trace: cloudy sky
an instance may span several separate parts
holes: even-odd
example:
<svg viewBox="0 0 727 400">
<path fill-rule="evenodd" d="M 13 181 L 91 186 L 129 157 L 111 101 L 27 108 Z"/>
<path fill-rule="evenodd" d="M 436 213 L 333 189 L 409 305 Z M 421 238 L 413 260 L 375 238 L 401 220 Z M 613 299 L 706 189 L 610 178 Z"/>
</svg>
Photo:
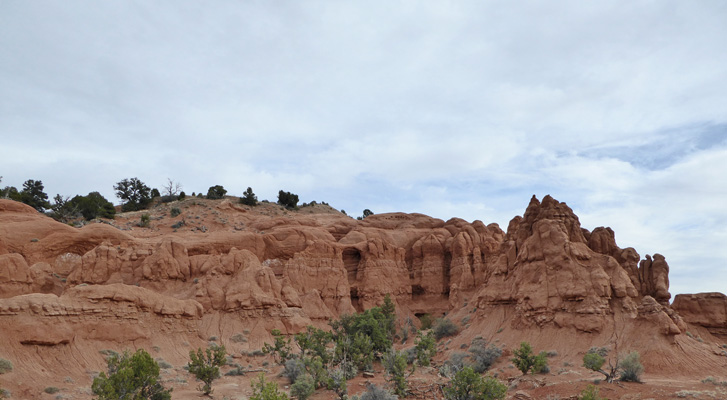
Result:
<svg viewBox="0 0 727 400">
<path fill-rule="evenodd" d="M 98 190 L 114 203 L 113 183 L 134 176 L 153 187 L 161 187 L 168 178 L 181 182 L 188 195 L 221 183 L 231 194 L 240 194 L 250 185 L 261 199 L 275 200 L 279 189 L 298 193 L 302 201 L 325 201 L 356 216 L 366 207 L 377 213 L 399 211 L 499 223 L 503 229 L 514 215 L 522 214 L 532 195 L 551 195 L 574 208 L 584 227 L 611 226 L 621 247 L 634 246 L 641 255 L 663 253 L 670 265 L 672 293 L 727 290 L 727 3 L 720 1 L 542 1 L 536 2 L 448 1 L 223 1 L 172 1 L 39 1 L 0 1 L 0 184 L 21 187 L 25 179 L 41 179 L 49 195 L 76 195 Z"/>
</svg>

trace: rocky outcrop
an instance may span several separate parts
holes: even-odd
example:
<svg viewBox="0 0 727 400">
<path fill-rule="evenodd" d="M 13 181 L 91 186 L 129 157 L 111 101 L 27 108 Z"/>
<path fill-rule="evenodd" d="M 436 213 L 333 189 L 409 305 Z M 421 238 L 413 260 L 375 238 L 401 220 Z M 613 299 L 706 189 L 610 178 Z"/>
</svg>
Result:
<svg viewBox="0 0 727 400">
<path fill-rule="evenodd" d="M 89 343 L 149 343 L 163 335 L 172 348 L 175 340 L 203 344 L 212 336 L 226 338 L 243 335 L 246 341 L 235 342 L 238 350 L 259 350 L 273 328 L 295 334 L 310 324 L 325 327 L 330 319 L 378 305 L 389 293 L 402 317 L 430 314 L 457 317 L 468 338 L 504 330 L 513 339 L 553 336 L 553 342 L 582 338 L 579 349 L 611 341 L 616 344 L 627 334 L 645 342 L 654 350 L 663 343 L 685 345 L 680 341 L 689 324 L 717 336 L 727 336 L 727 301 L 722 294 L 679 295 L 670 307 L 669 266 L 661 254 L 641 258 L 634 248 L 619 248 L 611 228 L 584 229 L 569 206 L 546 195 L 541 201 L 533 197 L 523 215 L 512 218 L 505 233 L 498 225 L 454 218 L 445 221 L 419 214 L 375 214 L 359 222 L 329 208 L 319 215 L 303 209 L 294 213 L 268 203 L 251 209 L 224 201 L 190 200 L 173 204 L 182 212 L 171 224 L 165 210 L 148 210 L 154 215 L 150 228 L 137 227 L 138 214 L 120 215 L 116 220 L 75 228 L 54 221 L 28 207 L 0 199 L 0 332 L 18 355 L 28 346 L 59 348 L 72 352 Z M 186 221 L 182 228 L 175 222 Z"/>
<path fill-rule="evenodd" d="M 202 317 L 203 307 L 194 300 L 181 300 L 162 295 L 148 289 L 120 284 L 102 285 L 78 286 L 68 290 L 61 296 L 50 294 L 28 294 L 0 300 L 0 330 L 6 340 L 15 340 L 24 345 L 52 346 L 71 343 L 76 338 L 91 340 L 112 340 L 121 343 L 149 337 L 156 333 L 149 326 L 145 326 L 151 319 L 194 320 Z M 175 322 L 180 327 L 190 328 L 186 324 Z"/>
<path fill-rule="evenodd" d="M 688 323 L 705 328 L 713 335 L 720 337 L 724 340 L 727 339 L 727 295 L 720 293 L 701 293 L 697 294 L 681 294 L 676 296 L 671 307 Z"/>
<path fill-rule="evenodd" d="M 641 290 L 643 294 L 651 296 L 662 304 L 667 305 L 671 296 L 669 292 L 669 278 L 668 280 L 669 267 L 665 260 L 665 257 L 659 254 L 655 254 L 653 258 L 646 254 L 646 259 L 641 261 L 639 267 L 639 275 L 641 283 Z"/>
<path fill-rule="evenodd" d="M 477 295 L 478 307 L 489 307 L 501 305 L 513 305 L 516 313 L 511 323 L 517 327 L 553 325 L 560 327 L 571 327 L 583 332 L 601 332 L 611 323 L 615 308 L 630 318 L 658 313 L 660 318 L 653 319 L 665 334 L 680 334 L 679 322 L 661 307 L 655 309 L 643 296 L 650 296 L 651 301 L 663 301 L 668 282 L 663 279 L 662 271 L 669 271 L 662 256 L 658 256 L 659 263 L 654 267 L 649 256 L 638 270 L 635 265 L 638 256 L 633 249 L 620 249 L 615 242 L 613 231 L 608 228 L 597 228 L 593 233 L 581 228 L 578 218 L 566 204 L 547 196 L 541 202 L 533 197 L 523 217 L 516 217 L 511 222 L 497 261 L 491 268 L 491 273 Z"/>
</svg>

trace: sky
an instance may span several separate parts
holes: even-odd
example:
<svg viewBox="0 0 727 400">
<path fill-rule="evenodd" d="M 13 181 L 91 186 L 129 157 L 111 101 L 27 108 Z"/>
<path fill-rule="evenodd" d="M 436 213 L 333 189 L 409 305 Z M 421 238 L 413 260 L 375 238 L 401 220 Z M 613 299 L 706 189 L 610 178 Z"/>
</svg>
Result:
<svg viewBox="0 0 727 400">
<path fill-rule="evenodd" d="M 418 212 L 446 220 L 453 217 L 497 223 L 505 230 L 511 217 L 522 215 L 533 194 L 540 198 L 549 194 L 573 208 L 585 229 L 610 225 L 620 247 L 634 247 L 641 255 L 661 253 L 670 265 L 671 294 L 727 290 L 727 3 L 720 1 L 366 1 L 137 1 L 107 2 L 102 1 L 0 1 L 0 185 L 21 187 L 25 179 L 41 180 L 49 196 L 85 194 L 96 190 L 118 205 L 112 185 L 131 176 L 160 189 L 169 178 L 181 184 L 188 195 L 221 184 L 234 196 L 251 186 L 260 199 L 276 200 L 279 189 L 299 194 L 301 202 L 323 201 L 354 216 L 366 208 L 376 212 Z"/>
</svg>

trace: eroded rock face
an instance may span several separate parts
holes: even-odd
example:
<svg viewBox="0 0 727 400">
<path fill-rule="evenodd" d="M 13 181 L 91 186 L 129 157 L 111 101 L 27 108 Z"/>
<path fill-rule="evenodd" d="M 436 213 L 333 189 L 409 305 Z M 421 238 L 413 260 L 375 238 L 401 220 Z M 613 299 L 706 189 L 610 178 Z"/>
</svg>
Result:
<svg viewBox="0 0 727 400">
<path fill-rule="evenodd" d="M 523 217 L 516 217 L 511 222 L 497 261 L 491 268 L 491 273 L 477 295 L 479 307 L 514 305 L 517 313 L 512 325 L 522 327 L 551 324 L 561 327 L 571 327 L 584 332 L 600 332 L 609 324 L 615 307 L 631 318 L 647 315 L 639 305 L 647 294 L 652 301 L 668 301 L 668 279 L 664 279 L 668 267 L 663 257 L 657 254 L 658 263 L 654 267 L 650 257 L 637 269 L 638 254 L 632 249 L 621 249 L 616 245 L 613 231 L 608 228 L 596 228 L 593 233 L 581 228 L 578 218 L 566 204 L 546 196 L 541 203 L 534 196 Z M 653 312 L 665 316 L 654 322 L 663 327 L 663 334 L 681 333 L 677 321 L 661 308 Z"/>
<path fill-rule="evenodd" d="M 641 261 L 639 267 L 639 274 L 641 282 L 642 293 L 653 297 L 662 304 L 668 304 L 671 295 L 668 290 L 669 288 L 669 278 L 668 280 L 669 267 L 665 260 L 664 256 L 659 254 L 655 254 L 653 259 L 647 254 L 646 259 Z"/>
<path fill-rule="evenodd" d="M 690 324 L 700 325 L 717 335 L 727 334 L 727 307 L 724 295 L 678 296 L 671 308 L 666 258 L 657 254 L 641 260 L 634 248 L 618 248 L 613 230 L 601 226 L 589 233 L 567 205 L 547 196 L 541 201 L 533 197 L 524 214 L 511 219 L 506 234 L 497 225 L 455 218 L 445 221 L 419 214 L 375 214 L 360 222 L 333 211 L 318 215 L 278 210 L 271 204 L 252 209 L 232 204 L 227 200 L 178 202 L 187 231 L 173 231 L 161 211 L 152 221 L 159 225 L 143 229 L 122 220 L 77 229 L 53 221 L 26 206 L 0 199 L 0 333 L 18 346 L 72 346 L 77 343 L 149 341 L 161 333 L 205 341 L 211 336 L 229 337 L 236 332 L 251 331 L 245 350 L 259 349 L 273 328 L 294 334 L 309 324 L 326 327 L 327 320 L 377 305 L 390 293 L 401 317 L 427 313 L 439 316 L 445 312 L 473 314 L 471 323 L 485 325 L 489 320 L 478 320 L 478 313 L 497 316 L 497 323 L 514 333 L 550 328 L 566 335 L 605 336 L 618 331 L 615 324 L 630 324 L 659 337 L 674 338 Z"/>
<path fill-rule="evenodd" d="M 687 323 L 703 327 L 713 334 L 723 338 L 727 338 L 727 295 L 720 293 L 700 293 L 698 294 L 680 294 L 675 297 L 672 307 Z"/>
</svg>

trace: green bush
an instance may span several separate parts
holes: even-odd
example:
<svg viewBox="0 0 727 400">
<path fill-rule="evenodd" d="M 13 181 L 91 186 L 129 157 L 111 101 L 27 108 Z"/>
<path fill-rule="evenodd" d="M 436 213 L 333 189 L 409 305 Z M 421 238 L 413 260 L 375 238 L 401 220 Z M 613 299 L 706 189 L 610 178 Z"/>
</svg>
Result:
<svg viewBox="0 0 727 400">
<path fill-rule="evenodd" d="M 429 366 L 431 360 L 436 353 L 436 341 L 433 332 L 429 331 L 425 336 L 420 331 L 415 340 L 416 357 L 419 365 L 424 366 Z"/>
<path fill-rule="evenodd" d="M 640 361 L 640 357 L 638 352 L 633 352 L 626 355 L 623 359 L 617 358 L 615 365 L 609 361 L 609 366 L 607 371 L 602 369 L 606 361 L 605 357 L 608 355 L 608 348 L 599 348 L 593 347 L 584 355 L 583 362 L 583 366 L 588 369 L 604 374 L 607 382 L 612 383 L 618 373 L 622 381 L 628 381 L 639 382 L 644 369 Z"/>
<path fill-rule="evenodd" d="M 351 363 L 345 363 L 342 369 L 341 367 L 335 369 L 329 374 L 330 378 L 328 384 L 328 389 L 332 390 L 336 393 L 340 400 L 348 400 L 347 382 L 348 376 L 347 378 L 347 373 L 344 369 L 348 366 L 355 368 Z M 355 376 L 355 372 L 351 377 Z"/>
<path fill-rule="evenodd" d="M 299 200 L 298 195 L 280 190 L 278 195 L 278 199 L 277 203 L 289 209 L 295 209 Z"/>
<path fill-rule="evenodd" d="M 113 354 L 109 356 L 107 361 L 109 374 L 103 372 L 93 380 L 92 389 L 93 394 L 97 395 L 99 400 L 136 399 L 167 400 L 171 399 L 171 389 L 165 389 L 159 377 L 159 366 L 145 350 L 139 349 L 133 355 L 128 352 L 119 355 Z"/>
<path fill-rule="evenodd" d="M 76 196 L 69 201 L 69 207 L 78 212 L 80 212 L 84 219 L 88 221 L 97 218 L 101 218 L 114 219 L 116 211 L 112 203 L 105 198 L 98 192 L 92 192 L 85 196 Z M 58 200 L 55 201 L 58 205 Z"/>
<path fill-rule="evenodd" d="M 250 397 L 249 400 L 288 400 L 288 396 L 284 393 L 280 392 L 278 387 L 275 382 L 266 382 L 264 374 L 260 374 L 259 379 L 256 381 L 251 382 L 251 386 L 253 389 L 253 393 Z"/>
<path fill-rule="evenodd" d="M 253 192 L 251 187 L 248 187 L 244 193 L 243 192 L 243 197 L 240 198 L 240 203 L 251 206 L 256 206 L 258 202 L 257 196 Z"/>
<path fill-rule="evenodd" d="M 361 395 L 360 400 L 397 400 L 397 396 L 382 388 L 374 384 L 369 384 L 366 391 Z"/>
<path fill-rule="evenodd" d="M 303 374 L 298 377 L 295 381 L 290 388 L 291 395 L 296 397 L 300 400 L 305 400 L 313 394 L 315 390 L 315 383 L 313 378 L 308 374 Z"/>
<path fill-rule="evenodd" d="M 547 361 L 547 352 L 541 351 L 535 358 L 532 370 L 533 374 L 537 373 L 544 374 L 551 372 Z"/>
<path fill-rule="evenodd" d="M 522 342 L 518 349 L 513 350 L 514 357 L 511 360 L 516 367 L 525 375 L 529 372 L 536 373 L 544 373 L 549 371 L 547 364 L 547 353 L 543 351 L 537 355 L 533 354 L 532 346 L 527 342 Z"/>
<path fill-rule="evenodd" d="M 207 194 L 206 198 L 209 199 L 220 199 L 224 198 L 224 197 L 227 192 L 227 191 L 223 186 L 219 185 L 216 185 L 209 188 Z"/>
<path fill-rule="evenodd" d="M 457 326 L 450 320 L 446 318 L 439 318 L 435 323 L 433 329 L 434 334 L 436 339 L 439 340 L 445 337 L 452 336 L 457 334 L 459 330 Z"/>
<path fill-rule="evenodd" d="M 181 210 L 179 208 L 175 207 L 173 207 L 170 212 L 171 216 L 172 217 L 176 217 L 181 214 Z"/>
<path fill-rule="evenodd" d="M 4 374 L 12 371 L 13 370 L 13 366 L 12 362 L 6 359 L 2 358 L 0 358 L 0 374 Z"/>
<path fill-rule="evenodd" d="M 50 394 L 54 394 L 59 392 L 61 390 L 57 387 L 46 387 L 44 390 L 45 393 Z"/>
<path fill-rule="evenodd" d="M 139 227 L 149 227 L 150 223 L 150 215 L 146 213 L 144 214 L 142 214 L 140 218 L 140 222 L 138 224 Z"/>
<path fill-rule="evenodd" d="M 472 363 L 472 367 L 475 372 L 480 374 L 490 369 L 490 368 L 502 354 L 502 350 L 491 343 L 488 347 L 486 342 L 483 338 L 479 337 L 472 340 L 471 345 L 468 351 L 471 353 Z"/>
<path fill-rule="evenodd" d="M 235 343 L 244 343 L 248 342 L 247 336 L 242 333 L 236 333 L 230 337 L 230 341 L 234 342 Z"/>
<path fill-rule="evenodd" d="M 358 332 L 369 337 L 373 346 L 373 350 L 382 353 L 386 352 L 392 345 L 392 341 L 395 331 L 395 309 L 389 295 L 385 295 L 384 302 L 381 306 L 371 308 L 361 313 L 353 315 L 343 315 L 339 320 L 330 322 L 334 340 L 344 346 L 344 337 L 355 338 Z"/>
<path fill-rule="evenodd" d="M 580 394 L 578 397 L 579 400 L 602 400 L 602 399 L 599 395 L 599 389 L 597 388 L 593 385 L 588 385 Z"/>
<path fill-rule="evenodd" d="M 299 377 L 306 373 L 305 363 L 301 359 L 297 358 L 292 358 L 285 361 L 284 368 L 282 375 L 287 377 L 291 383 L 295 383 Z"/>
<path fill-rule="evenodd" d="M 185 199 L 186 195 L 187 194 L 183 191 L 182 191 L 179 193 L 178 200 L 182 200 Z"/>
<path fill-rule="evenodd" d="M 272 329 L 271 333 L 274 339 L 273 345 L 265 343 L 262 349 L 262 354 L 272 354 L 274 359 L 280 364 L 284 364 L 286 360 L 290 357 L 292 349 L 291 344 L 291 339 L 283 336 L 280 330 L 276 329 Z"/>
<path fill-rule="evenodd" d="M 483 378 L 470 367 L 464 367 L 461 371 L 457 372 L 453 379 L 450 382 L 449 386 L 444 388 L 444 395 L 447 400 L 500 400 L 504 399 L 507 391 L 507 386 L 501 383 L 495 378 L 488 376 Z"/>
<path fill-rule="evenodd" d="M 426 330 L 431 328 L 433 324 L 434 320 L 433 320 L 431 315 L 429 314 L 424 314 L 419 317 L 419 318 L 422 330 Z"/>
<path fill-rule="evenodd" d="M 220 377 L 219 367 L 226 364 L 226 353 L 225 346 L 219 346 L 213 344 L 204 351 L 199 347 L 196 353 L 190 350 L 190 361 L 187 366 L 189 372 L 193 374 L 199 380 L 203 381 L 203 386 L 199 389 L 205 395 L 209 395 L 212 391 L 211 385 L 214 380 Z"/>
<path fill-rule="evenodd" d="M 124 201 L 122 207 L 122 211 L 135 211 L 147 208 L 151 201 L 152 197 L 150 188 L 137 178 L 133 178 L 129 179 L 124 179 L 113 186 L 117 197 Z"/>
<path fill-rule="evenodd" d="M 620 370 L 621 368 L 620 379 L 621 381 L 640 382 L 640 377 L 644 370 L 643 366 L 640 362 L 640 356 L 638 352 L 634 351 L 626 355 L 620 363 Z"/>
<path fill-rule="evenodd" d="M 383 362 L 385 368 L 387 379 L 392 385 L 394 389 L 394 394 L 401 397 L 405 397 L 408 389 L 407 378 L 408 377 L 407 370 L 407 363 L 406 356 L 402 353 L 391 349 L 384 355 Z"/>
</svg>

